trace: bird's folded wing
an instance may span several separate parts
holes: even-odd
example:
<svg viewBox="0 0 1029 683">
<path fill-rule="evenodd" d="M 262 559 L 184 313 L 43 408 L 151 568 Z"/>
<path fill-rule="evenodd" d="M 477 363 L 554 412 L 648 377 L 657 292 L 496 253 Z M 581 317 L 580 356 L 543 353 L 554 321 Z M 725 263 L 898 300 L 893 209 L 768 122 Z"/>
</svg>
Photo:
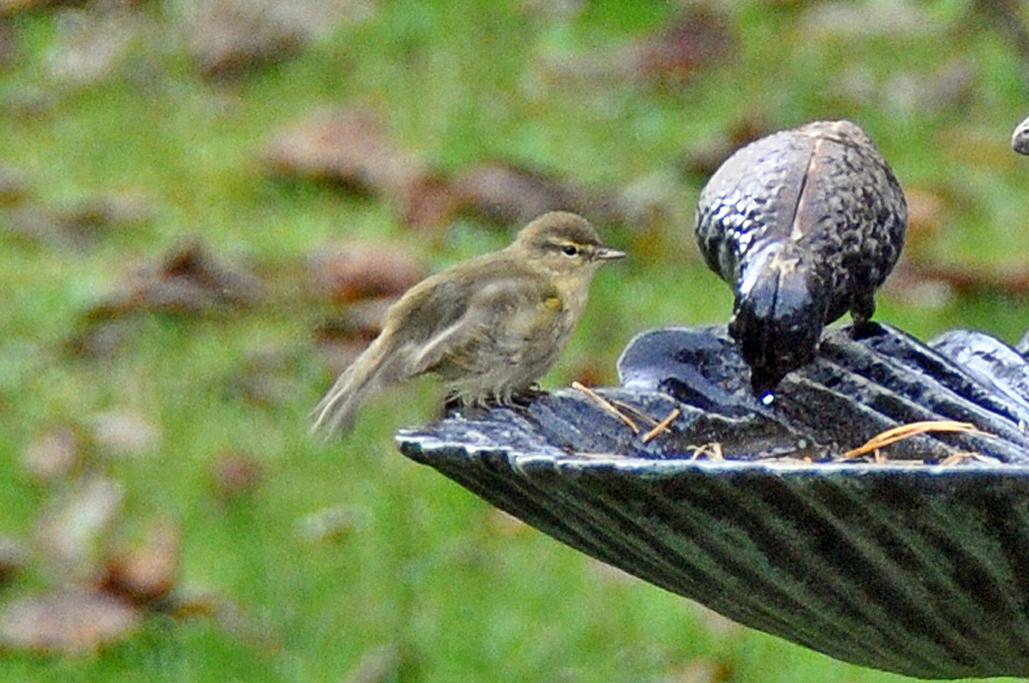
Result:
<svg viewBox="0 0 1029 683">
<path fill-rule="evenodd" d="M 462 360 L 473 348 L 488 338 L 492 344 L 518 343 L 518 330 L 512 329 L 519 317 L 519 310 L 531 316 L 545 297 L 545 288 L 539 280 L 528 275 L 514 274 L 506 277 L 496 278 L 479 288 L 469 288 L 467 302 L 461 315 L 448 325 L 442 325 L 422 343 L 412 365 L 416 374 L 432 370 L 445 359 L 459 365 L 466 365 L 467 359 Z M 440 316 L 438 320 L 445 320 L 446 316 Z M 419 311 L 428 314 L 433 312 Z"/>
</svg>

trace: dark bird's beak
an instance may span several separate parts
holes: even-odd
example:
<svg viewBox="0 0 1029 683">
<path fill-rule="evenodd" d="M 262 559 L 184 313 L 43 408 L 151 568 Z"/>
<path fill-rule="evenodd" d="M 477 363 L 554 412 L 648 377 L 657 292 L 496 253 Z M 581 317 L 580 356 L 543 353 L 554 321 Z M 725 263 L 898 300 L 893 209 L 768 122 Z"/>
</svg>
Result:
<svg viewBox="0 0 1029 683">
<path fill-rule="evenodd" d="M 593 256 L 594 260 L 606 261 L 609 260 L 617 260 L 625 257 L 627 253 L 606 247 L 599 247 L 594 251 Z"/>
</svg>

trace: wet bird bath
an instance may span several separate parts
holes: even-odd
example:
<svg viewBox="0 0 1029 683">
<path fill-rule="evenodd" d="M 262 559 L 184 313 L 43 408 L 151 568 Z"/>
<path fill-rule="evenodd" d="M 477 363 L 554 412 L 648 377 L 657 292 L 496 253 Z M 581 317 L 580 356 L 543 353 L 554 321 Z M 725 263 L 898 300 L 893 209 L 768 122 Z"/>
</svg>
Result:
<svg viewBox="0 0 1029 683">
<path fill-rule="evenodd" d="M 665 329 L 642 334 L 629 345 L 618 364 L 622 386 L 599 393 L 646 429 L 678 408 L 681 414 L 665 431 L 647 441 L 590 396 L 570 388 L 539 399 L 523 409 L 496 408 L 478 418 L 451 417 L 424 429 L 401 431 L 397 440 L 404 455 L 431 466 L 488 501 L 575 548 L 752 627 L 772 633 L 846 661 L 921 677 L 1029 675 L 1029 364 L 1024 353 L 984 334 L 958 330 L 925 344 L 884 325 L 877 332 L 858 340 L 847 330 L 829 332 L 814 363 L 786 377 L 770 406 L 752 397 L 741 357 L 723 328 Z M 984 433 L 923 433 L 884 449 L 885 462 L 841 460 L 843 453 L 890 427 L 926 420 L 969 421 Z M 712 460 L 704 444 L 718 444 L 722 460 Z"/>
<path fill-rule="evenodd" d="M 1029 333 L 1016 348 L 981 333 L 957 330 L 924 344 L 897 329 L 869 322 L 875 290 L 892 266 L 903 240 L 904 199 L 888 167 L 861 131 L 847 122 L 822 122 L 760 140 L 730 159 L 701 196 L 697 234 L 710 266 L 735 287 L 738 271 L 752 273 L 760 297 L 748 322 L 747 288 L 738 288 L 734 322 L 726 327 L 660 329 L 633 339 L 619 361 L 620 387 L 591 392 L 573 388 L 539 398 L 523 408 L 496 408 L 481 416 L 457 416 L 397 435 L 400 451 L 572 547 L 750 626 L 856 664 L 922 677 L 1029 675 Z M 775 315 L 792 272 L 810 276 L 799 290 L 808 316 Z M 769 266 L 746 248 L 762 240 L 797 255 L 795 270 Z M 861 325 L 822 334 L 822 327 L 851 307 Z M 900 428 L 906 437 L 887 446 L 873 438 Z M 1012 141 L 1016 152 L 1028 150 L 1023 122 Z M 776 386 L 773 401 L 758 400 L 753 391 Z"/>
</svg>

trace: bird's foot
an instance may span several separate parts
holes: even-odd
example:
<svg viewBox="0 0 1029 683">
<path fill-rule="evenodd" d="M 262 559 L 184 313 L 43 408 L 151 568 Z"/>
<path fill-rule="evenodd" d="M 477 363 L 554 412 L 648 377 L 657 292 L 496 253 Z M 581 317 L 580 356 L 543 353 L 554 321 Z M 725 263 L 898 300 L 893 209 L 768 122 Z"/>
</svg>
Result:
<svg viewBox="0 0 1029 683">
<path fill-rule="evenodd" d="M 508 397 L 506 404 L 512 407 L 526 408 L 536 401 L 548 395 L 548 392 L 544 391 L 540 386 L 535 384 L 519 392 Z"/>
<path fill-rule="evenodd" d="M 868 319 L 855 319 L 849 330 L 849 334 L 852 340 L 859 341 L 880 335 L 884 332 L 883 328 L 878 323 Z"/>
</svg>

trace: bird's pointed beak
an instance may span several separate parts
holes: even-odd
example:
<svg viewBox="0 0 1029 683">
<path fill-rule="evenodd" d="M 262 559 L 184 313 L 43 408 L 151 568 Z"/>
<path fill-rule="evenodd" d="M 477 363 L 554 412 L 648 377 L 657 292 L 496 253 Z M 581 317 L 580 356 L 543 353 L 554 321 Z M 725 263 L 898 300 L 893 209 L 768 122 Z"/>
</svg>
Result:
<svg viewBox="0 0 1029 683">
<path fill-rule="evenodd" d="M 624 258 L 627 254 L 625 252 L 606 247 L 598 247 L 594 252 L 593 259 L 601 261 L 616 260 Z"/>
</svg>

